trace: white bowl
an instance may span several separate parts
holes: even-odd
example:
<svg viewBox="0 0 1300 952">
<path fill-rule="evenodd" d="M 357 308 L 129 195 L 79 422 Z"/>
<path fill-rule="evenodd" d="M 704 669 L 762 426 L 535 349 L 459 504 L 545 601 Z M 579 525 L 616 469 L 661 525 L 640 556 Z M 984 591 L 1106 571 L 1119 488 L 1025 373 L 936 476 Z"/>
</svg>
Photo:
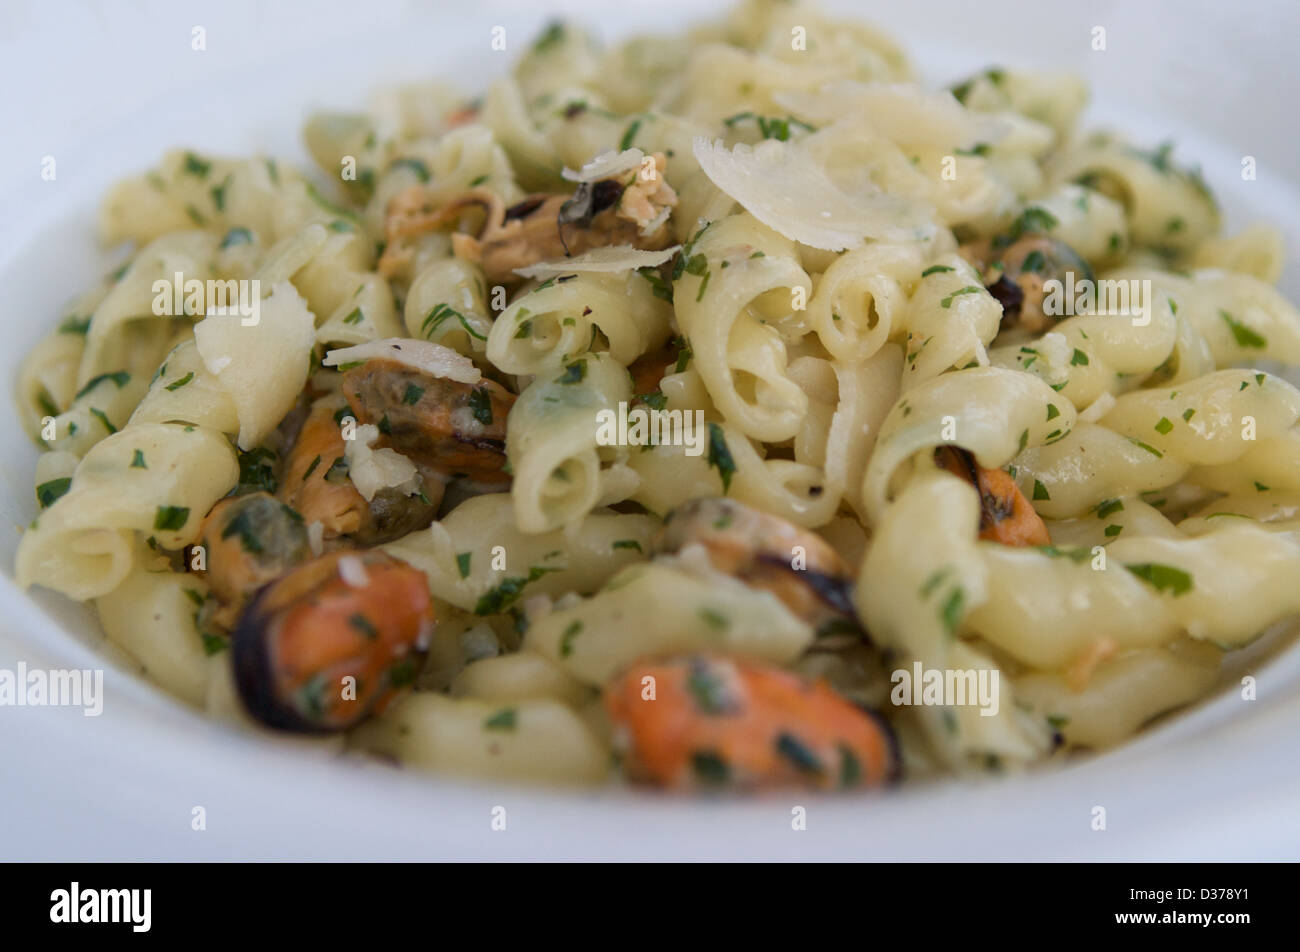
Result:
<svg viewBox="0 0 1300 952">
<path fill-rule="evenodd" d="M 181 705 L 109 659 L 88 612 L 48 593 L 22 594 L 10 579 L 19 527 L 32 519 L 34 450 L 11 412 L 0 423 L 0 666 L 107 667 L 105 713 L 92 719 L 71 708 L 0 708 L 5 810 L 0 810 L 0 858 L 161 859 L 543 859 L 1090 859 L 1295 858 L 1300 852 L 1300 758 L 1294 756 L 1294 726 L 1300 714 L 1300 648 L 1277 636 L 1233 658 L 1216 693 L 1112 752 L 1009 779 L 905 787 L 883 795 L 826 798 L 805 794 L 703 801 L 611 790 L 576 792 L 486 785 L 339 759 L 267 736 L 236 733 Z M 265 151 L 306 162 L 296 132 L 309 107 L 361 105 L 372 87 L 401 78 L 452 77 L 473 91 L 507 64 L 487 43 L 491 26 L 505 25 L 512 54 L 543 21 L 534 4 L 487 4 L 447 12 L 389 2 L 315 4 L 310 10 L 248 2 L 179 6 L 151 0 L 107 15 L 88 4 L 75 19 L 36 1 L 6 9 L 0 61 L 4 98 L 0 126 L 18 132 L 0 159 L 0 285 L 9 344 L 0 355 L 0 377 L 8 380 L 75 291 L 117 264 L 93 245 L 93 209 L 112 180 L 147 167 L 173 144 L 226 153 Z M 1290 115 L 1300 91 L 1289 42 L 1300 33 L 1300 12 L 1288 3 L 1187 11 L 1184 4 L 953 3 L 849 5 L 897 35 L 933 82 L 946 82 L 993 63 L 1080 71 L 1095 87 L 1090 122 L 1106 121 L 1149 143 L 1176 138 L 1180 156 L 1199 160 L 1225 208 L 1229 230 L 1260 217 L 1281 225 L 1292 249 L 1300 245 L 1300 179 Z M 589 16 L 607 38 L 635 27 L 672 29 L 700 13 L 700 2 L 658 2 L 652 5 L 569 3 L 562 7 Z M 1258 677 L 1259 700 L 1243 701 L 1236 686 L 1244 672 Z M 1300 272 L 1292 253 L 1282 290 L 1300 300 Z M 1240 180 L 1240 159 L 1256 156 L 1258 181 Z M 59 161 L 55 183 L 38 176 L 45 154 Z M 207 50 L 191 50 L 193 27 L 204 27 Z M 792 809 L 807 810 L 807 830 L 792 830 Z M 1107 51 L 1090 47 L 1096 26 L 1106 28 Z M 492 810 L 506 808 L 506 830 L 492 830 Z M 1091 828 L 1096 806 L 1106 808 L 1107 830 Z M 192 830 L 193 808 L 204 808 L 207 829 Z"/>
</svg>

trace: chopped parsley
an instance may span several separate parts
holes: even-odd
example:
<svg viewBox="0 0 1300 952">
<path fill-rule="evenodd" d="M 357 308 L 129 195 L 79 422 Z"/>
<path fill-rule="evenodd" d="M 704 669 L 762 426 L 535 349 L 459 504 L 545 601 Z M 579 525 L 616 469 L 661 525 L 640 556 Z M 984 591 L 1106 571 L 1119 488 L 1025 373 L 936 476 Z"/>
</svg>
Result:
<svg viewBox="0 0 1300 952">
<path fill-rule="evenodd" d="M 949 309 L 952 305 L 953 299 L 959 296 L 967 294 L 978 293 L 984 290 L 982 286 L 969 285 L 961 288 L 951 293 L 940 301 L 940 306 L 945 309 Z"/>
<path fill-rule="evenodd" d="M 126 370 L 99 374 L 91 379 L 75 394 L 74 399 L 80 399 L 105 381 L 112 381 L 119 390 L 130 380 L 131 375 Z"/>
<path fill-rule="evenodd" d="M 530 569 L 528 577 L 513 576 L 505 578 L 496 586 L 484 593 L 477 601 L 474 611 L 477 615 L 499 614 L 517 601 L 526 585 L 547 573 L 557 571 L 561 569 L 535 566 Z"/>
<path fill-rule="evenodd" d="M 425 338 L 431 338 L 434 332 L 448 319 L 455 318 L 470 337 L 480 340 L 487 340 L 486 336 L 477 332 L 470 324 L 463 314 L 444 303 L 440 303 L 431 310 L 422 323 L 421 332 Z M 516 334 L 516 338 L 528 336 L 521 323 L 521 333 Z"/>
<path fill-rule="evenodd" d="M 40 484 L 36 486 L 36 495 L 40 508 L 47 508 L 68 492 L 71 484 L 71 477 L 62 477 Z"/>
<path fill-rule="evenodd" d="M 1125 564 L 1125 568 L 1161 593 L 1168 591 L 1175 597 L 1185 594 L 1192 589 L 1193 580 L 1190 574 L 1176 567 L 1155 563 L 1134 563 Z"/>
<path fill-rule="evenodd" d="M 223 250 L 237 245 L 246 244 L 251 244 L 253 241 L 253 236 L 250 230 L 244 227 L 234 227 L 229 230 L 221 242 L 219 247 Z"/>
<path fill-rule="evenodd" d="M 1111 499 L 1102 501 L 1097 507 L 1096 512 L 1098 519 L 1104 519 L 1117 512 L 1124 511 L 1124 505 L 1121 499 Z"/>
<path fill-rule="evenodd" d="M 677 359 L 674 368 L 674 373 L 680 373 L 684 371 L 693 356 L 693 351 L 689 341 L 685 338 L 678 338 L 676 342 L 678 347 Z"/>
<path fill-rule="evenodd" d="M 920 590 L 920 595 L 924 598 L 928 598 L 932 593 L 943 581 L 952 570 L 946 567 L 933 572 L 923 584 Z"/>
<path fill-rule="evenodd" d="M 631 148 L 636 136 L 639 131 L 642 124 L 642 118 L 636 118 L 627 127 L 620 140 L 619 147 L 620 151 L 625 151 Z"/>
<path fill-rule="evenodd" d="M 726 442 L 724 431 L 718 423 L 710 421 L 708 425 L 709 429 L 709 444 L 707 461 L 709 466 L 717 469 L 722 481 L 725 495 L 728 491 L 736 469 L 736 465 Z"/>
<path fill-rule="evenodd" d="M 671 276 L 671 280 L 676 281 L 685 273 L 690 273 L 698 276 L 704 274 L 707 270 L 707 260 L 703 254 L 695 254 L 694 249 L 703 235 L 713 223 L 711 222 L 702 227 L 687 243 L 679 253 L 675 261 Z"/>
<path fill-rule="evenodd" d="M 484 720 L 483 724 L 484 730 L 513 731 L 517 725 L 517 710 L 513 708 L 504 708 Z"/>
<path fill-rule="evenodd" d="M 183 159 L 183 171 L 201 178 L 207 177 L 211 169 L 211 163 L 201 158 L 193 152 L 185 152 Z"/>
<path fill-rule="evenodd" d="M 699 609 L 698 616 L 711 628 L 719 630 L 728 628 L 730 623 L 727 617 L 714 609 L 706 607 Z"/>
<path fill-rule="evenodd" d="M 153 528 L 157 531 L 177 531 L 185 525 L 189 517 L 190 511 L 189 507 L 159 506 L 156 510 Z"/>
<path fill-rule="evenodd" d="M 470 573 L 471 566 L 472 552 L 457 553 L 456 558 L 458 573 L 462 579 L 467 578 Z"/>
<path fill-rule="evenodd" d="M 1042 252 L 1038 249 L 1034 249 L 1024 258 L 1020 269 L 1022 273 L 1041 273 L 1046 266 L 1046 259 Z"/>
<path fill-rule="evenodd" d="M 427 183 L 430 179 L 430 173 L 426 164 L 422 161 L 416 158 L 406 157 L 402 157 L 393 160 L 388 167 L 388 172 L 398 168 L 406 168 L 415 173 L 421 183 Z"/>
<path fill-rule="evenodd" d="M 955 586 L 940 605 L 940 619 L 946 633 L 950 636 L 955 635 L 964 612 L 964 590 L 959 586 Z"/>
<path fill-rule="evenodd" d="M 216 635 L 206 632 L 200 632 L 200 635 L 205 655 L 210 656 L 216 655 L 225 650 L 229 647 L 229 642 L 227 638 Z"/>
<path fill-rule="evenodd" d="M 671 284 L 664 280 L 656 268 L 650 267 L 643 267 L 636 271 L 649 282 L 654 296 L 669 303 L 673 303 L 673 293 Z"/>
<path fill-rule="evenodd" d="M 711 278 L 711 271 L 706 271 L 700 284 L 697 291 L 696 302 L 700 302 L 705 294 Z"/>
<path fill-rule="evenodd" d="M 551 21 L 533 43 L 532 50 L 536 53 L 545 53 L 560 45 L 565 40 L 565 25 L 559 21 Z"/>
<path fill-rule="evenodd" d="M 96 417 L 111 435 L 117 432 L 117 427 L 114 426 L 103 411 L 93 407 L 89 409 L 90 414 Z"/>
<path fill-rule="evenodd" d="M 1000 86 L 1005 78 L 1005 72 L 998 68 L 991 68 L 950 88 L 950 91 L 959 102 L 965 104 L 967 98 L 978 80 L 984 79 L 995 86 Z"/>
<path fill-rule="evenodd" d="M 1083 546 L 1063 547 L 1049 544 L 1035 547 L 1039 552 L 1053 558 L 1066 558 L 1077 564 L 1085 562 L 1090 558 L 1091 552 L 1089 548 Z"/>
<path fill-rule="evenodd" d="M 1263 349 L 1268 345 L 1265 338 L 1235 318 L 1225 310 L 1219 308 L 1219 315 L 1229 327 L 1237 345 L 1242 348 Z"/>
<path fill-rule="evenodd" d="M 224 212 L 226 191 L 230 184 L 233 178 L 233 174 L 227 176 L 218 186 L 213 187 L 210 191 L 214 206 L 218 212 Z"/>
<path fill-rule="evenodd" d="M 780 141 L 788 141 L 792 127 L 799 127 L 808 132 L 816 131 L 814 127 L 791 116 L 784 118 L 759 116 L 751 111 L 745 111 L 734 115 L 724 120 L 726 126 L 731 127 L 743 121 L 754 120 L 763 139 L 774 139 Z"/>
<path fill-rule="evenodd" d="M 1163 453 L 1152 446 L 1135 438 L 1129 437 L 1128 441 L 1158 458 L 1163 458 Z"/>
<path fill-rule="evenodd" d="M 58 332 L 68 334 L 87 335 L 90 324 L 91 318 L 87 317 L 83 319 L 73 315 L 68 317 L 59 325 Z"/>
<path fill-rule="evenodd" d="M 352 211 L 333 202 L 323 195 L 319 191 L 311 182 L 306 182 L 305 188 L 310 198 L 318 204 L 323 209 L 340 218 L 351 220 L 355 220 L 356 216 Z"/>
<path fill-rule="evenodd" d="M 585 380 L 587 373 L 587 365 L 585 361 L 580 360 L 566 366 L 564 372 L 557 378 L 557 382 L 561 384 L 575 384 Z"/>
<path fill-rule="evenodd" d="M 1030 207 L 1025 209 L 1013 223 L 1010 229 L 1009 236 L 1012 243 L 1027 233 L 1040 232 L 1046 232 L 1056 227 L 1059 223 L 1057 218 L 1044 208 L 1038 207 Z"/>
<path fill-rule="evenodd" d="M 561 657 L 568 657 L 572 655 L 573 649 L 573 641 L 581 632 L 583 628 L 583 623 L 579 620 L 575 620 L 568 625 L 561 636 L 559 644 L 559 652 Z"/>
<path fill-rule="evenodd" d="M 240 494 L 248 492 L 265 491 L 273 495 L 279 486 L 274 470 L 276 454 L 266 447 L 255 447 L 248 452 L 238 452 L 239 472 L 238 490 Z"/>
<path fill-rule="evenodd" d="M 263 554 L 264 548 L 257 532 L 258 527 L 250 509 L 246 508 L 237 513 L 229 522 L 222 532 L 220 537 L 223 541 L 233 536 L 238 538 L 244 551 L 253 554 Z"/>
</svg>

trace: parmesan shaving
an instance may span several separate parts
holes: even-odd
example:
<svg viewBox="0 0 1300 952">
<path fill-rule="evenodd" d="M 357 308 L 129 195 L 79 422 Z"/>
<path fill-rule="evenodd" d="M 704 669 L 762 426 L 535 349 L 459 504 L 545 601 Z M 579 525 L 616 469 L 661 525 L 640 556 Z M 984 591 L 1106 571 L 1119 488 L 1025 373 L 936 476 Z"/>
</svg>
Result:
<svg viewBox="0 0 1300 952">
<path fill-rule="evenodd" d="M 432 376 L 469 384 L 478 384 L 482 375 L 470 360 L 451 349 L 432 342 L 402 338 L 388 338 L 328 351 L 321 365 L 333 367 L 374 359 L 388 359 Z"/>
<path fill-rule="evenodd" d="M 917 85 L 844 81 L 827 85 L 815 92 L 796 90 L 777 91 L 772 98 L 777 104 L 815 125 L 822 126 L 851 117 L 864 119 L 875 131 L 901 146 L 947 150 L 972 147 L 979 143 L 992 144 L 1004 138 L 1009 130 L 1006 123 L 995 115 L 968 110 L 948 91 L 928 91 Z"/>
<path fill-rule="evenodd" d="M 790 239 L 818 249 L 834 251 L 860 247 L 867 238 L 906 241 L 923 237 L 917 232 L 933 227 L 921 208 L 901 197 L 886 195 L 878 189 L 849 194 L 834 183 L 818 161 L 799 143 L 767 140 L 752 148 L 742 143 L 729 150 L 721 142 L 695 138 L 693 152 L 708 178 L 761 222 Z"/>
<path fill-rule="evenodd" d="M 356 428 L 354 439 L 346 441 L 344 454 L 349 476 L 353 484 L 366 501 L 370 502 L 378 492 L 384 489 L 396 489 L 407 495 L 413 495 L 420 490 L 420 479 L 415 465 L 406 457 L 391 448 L 372 449 L 372 445 L 381 435 L 376 425 L 364 424 Z"/>
<path fill-rule="evenodd" d="M 354 588 L 366 588 L 369 583 L 369 578 L 361 558 L 355 555 L 341 556 L 338 563 L 339 575 L 346 584 Z"/>
<path fill-rule="evenodd" d="M 640 227 L 639 234 L 644 237 L 650 236 L 667 222 L 671 214 L 672 210 L 672 206 L 666 206 L 653 218 Z"/>
<path fill-rule="evenodd" d="M 539 279 L 578 272 L 612 273 L 657 266 L 667 261 L 679 250 L 680 246 L 654 251 L 637 249 L 630 245 L 618 245 L 598 247 L 576 256 L 548 261 L 542 261 L 515 270 L 515 274 L 526 278 Z"/>
<path fill-rule="evenodd" d="M 577 173 L 565 167 L 561 174 L 566 180 L 579 183 L 590 183 L 640 167 L 645 154 L 639 148 L 631 148 L 621 152 L 609 151 L 598 156 L 586 164 Z"/>
</svg>

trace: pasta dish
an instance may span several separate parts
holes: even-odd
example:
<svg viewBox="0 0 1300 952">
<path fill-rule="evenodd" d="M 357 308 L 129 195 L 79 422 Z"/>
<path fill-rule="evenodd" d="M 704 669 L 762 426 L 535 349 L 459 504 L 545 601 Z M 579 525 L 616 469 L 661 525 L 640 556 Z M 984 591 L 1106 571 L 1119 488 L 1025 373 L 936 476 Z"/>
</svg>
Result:
<svg viewBox="0 0 1300 952">
<path fill-rule="evenodd" d="M 16 389 L 25 425 L 42 449 L 35 475 L 38 511 L 17 549 L 17 579 L 93 605 L 107 639 L 174 695 L 232 724 L 312 737 L 415 767 L 500 779 L 595 784 L 618 778 L 662 789 L 864 788 L 940 774 L 1015 770 L 1114 745 L 1213 690 L 1224 657 L 1300 611 L 1300 392 L 1275 370 L 1300 361 L 1300 313 L 1274 289 L 1284 261 L 1279 232 L 1262 224 L 1225 236 L 1211 189 L 1174 148 L 1079 128 L 1088 93 L 1077 77 L 993 67 L 940 89 L 919 85 L 902 51 L 882 33 L 796 3 L 747 0 L 720 22 L 600 47 L 578 23 L 554 23 L 520 46 L 512 68 L 476 99 L 433 82 L 381 91 L 367 113 L 317 113 L 303 129 L 314 173 L 263 156 L 232 158 L 180 149 L 108 193 L 98 219 L 104 245 L 130 247 L 127 262 L 76 299 L 24 363 Z"/>
</svg>

